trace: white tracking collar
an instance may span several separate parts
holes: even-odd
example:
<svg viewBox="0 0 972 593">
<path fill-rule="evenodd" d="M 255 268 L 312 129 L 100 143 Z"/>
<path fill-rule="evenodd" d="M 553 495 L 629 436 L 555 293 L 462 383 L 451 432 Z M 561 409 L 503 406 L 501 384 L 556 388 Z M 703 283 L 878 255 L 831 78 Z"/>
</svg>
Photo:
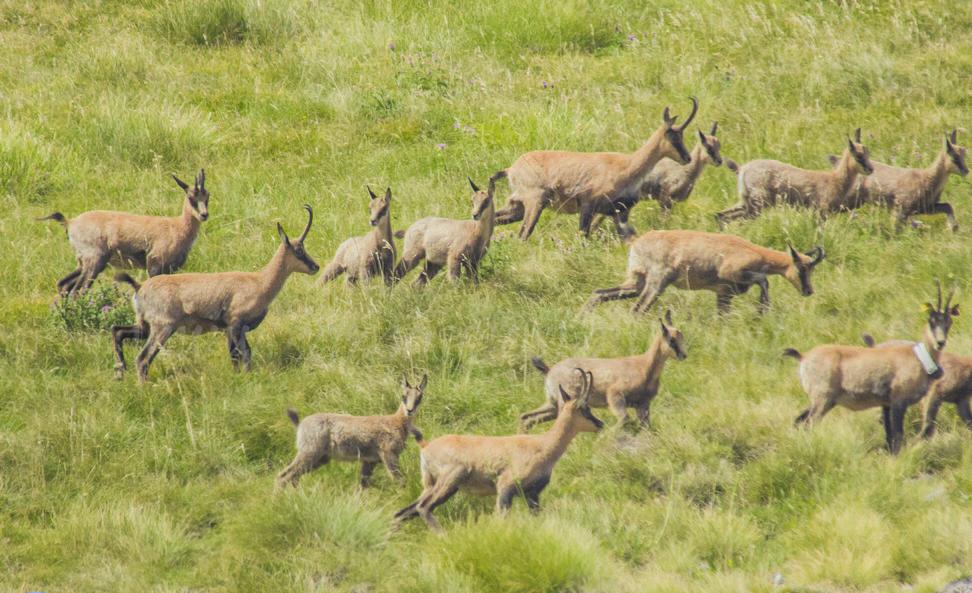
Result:
<svg viewBox="0 0 972 593">
<path fill-rule="evenodd" d="M 913 352 L 927 374 L 932 375 L 936 374 L 940 369 L 938 365 L 931 356 L 927 348 L 923 342 L 918 342 L 913 347 Z"/>
</svg>

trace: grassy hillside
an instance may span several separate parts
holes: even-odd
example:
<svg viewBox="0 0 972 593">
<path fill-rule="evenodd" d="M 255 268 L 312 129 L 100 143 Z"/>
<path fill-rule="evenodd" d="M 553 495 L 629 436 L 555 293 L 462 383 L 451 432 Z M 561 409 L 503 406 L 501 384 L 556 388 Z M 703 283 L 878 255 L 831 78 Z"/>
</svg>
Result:
<svg viewBox="0 0 972 593">
<path fill-rule="evenodd" d="M 96 207 L 175 215 L 183 198 L 168 174 L 188 177 L 205 165 L 211 212 L 187 264 L 186 271 L 252 270 L 264 265 L 276 247 L 275 222 L 299 233 L 306 201 L 318 215 L 306 248 L 323 266 L 342 239 L 367 231 L 366 186 L 393 188 L 395 229 L 426 215 L 469 216 L 467 174 L 480 182 L 529 149 L 633 150 L 659 125 L 664 105 L 684 115 L 690 93 L 700 97 L 699 126 L 719 120 L 724 154 L 740 162 L 765 156 L 821 169 L 859 125 L 875 160 L 920 167 L 939 153 L 943 132 L 956 126 L 965 145 L 972 104 L 972 4 L 947 0 L 817 2 L 716 0 L 610 3 L 557 0 L 483 2 L 214 0 L 60 2 L 0 0 L 0 536 L 0 591 L 616 592 L 931 591 L 972 569 L 972 437 L 946 405 L 934 441 L 916 442 L 917 410 L 908 416 L 908 445 L 897 459 L 885 454 L 878 412 L 835 411 L 810 433 L 790 426 L 807 401 L 783 347 L 857 341 L 862 330 L 880 338 L 918 336 L 936 276 L 956 283 L 967 306 L 972 182 L 953 176 L 945 191 L 963 227 L 951 235 L 942 216 L 896 234 L 890 214 L 873 208 L 818 224 L 808 212 L 780 209 L 729 230 L 769 247 L 825 245 L 829 257 L 815 272 L 816 295 L 805 299 L 781 279 L 771 279 L 773 310 L 760 318 L 754 292 L 738 300 L 733 314 L 719 317 L 712 294 L 669 291 L 649 317 L 633 318 L 624 302 L 579 314 L 592 289 L 615 285 L 624 274 L 626 247 L 610 234 L 578 238 L 575 218 L 545 213 L 531 241 L 522 244 L 503 226 L 485 260 L 482 285 L 434 283 L 426 290 L 318 286 L 307 276 L 293 276 L 253 336 L 254 372 L 232 373 L 223 336 L 175 337 L 155 362 L 148 385 L 113 381 L 110 337 L 98 329 L 70 329 L 52 307 L 55 281 L 73 268 L 73 255 L 59 225 L 31 221 L 57 209 L 70 216 Z M 379 470 L 373 490 L 356 491 L 356 466 L 335 463 L 306 477 L 298 491 L 272 496 L 273 476 L 293 455 L 293 431 L 283 410 L 379 413 L 395 409 L 401 373 L 432 377 L 417 423 L 430 438 L 449 432 L 511 433 L 519 414 L 540 404 L 543 383 L 528 358 L 639 353 L 655 335 L 660 307 L 670 307 L 687 340 L 688 359 L 667 366 L 649 432 L 579 436 L 557 468 L 536 518 L 518 500 L 509 518 L 492 517 L 493 500 L 458 496 L 437 512 L 448 533 L 434 536 L 419 521 L 390 533 L 390 515 L 420 492 L 417 448 L 411 443 L 402 461 L 409 485 L 401 490 Z M 721 168 L 706 170 L 691 199 L 664 217 L 654 204 L 640 204 L 631 218 L 637 228 L 715 229 L 712 213 L 735 202 L 735 178 Z M 972 322 L 958 317 L 948 349 L 972 354 Z"/>
</svg>

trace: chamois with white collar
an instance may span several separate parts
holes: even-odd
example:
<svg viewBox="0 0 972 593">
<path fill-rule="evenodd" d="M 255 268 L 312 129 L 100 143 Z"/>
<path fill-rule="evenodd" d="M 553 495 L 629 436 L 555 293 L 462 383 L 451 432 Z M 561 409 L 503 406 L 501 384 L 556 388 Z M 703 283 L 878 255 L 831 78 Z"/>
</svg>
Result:
<svg viewBox="0 0 972 593">
<path fill-rule="evenodd" d="M 296 410 L 287 410 L 288 417 L 296 428 L 296 458 L 278 474 L 276 481 L 278 489 L 287 485 L 296 486 L 301 476 L 327 463 L 331 460 L 361 462 L 359 485 L 363 488 L 368 488 L 375 466 L 382 463 L 391 477 L 400 485 L 404 485 L 404 477 L 399 467 L 398 461 L 410 434 L 418 441 L 422 441 L 422 433 L 413 425 L 412 420 L 422 400 L 428 379 L 426 374 L 418 386 L 412 386 L 403 375 L 401 403 L 395 414 L 375 416 L 356 416 L 341 414 L 317 413 L 300 420 Z"/>
<path fill-rule="evenodd" d="M 955 404 L 959 418 L 972 431 L 972 379 L 972 357 L 958 355 L 944 350 L 940 355 L 938 362 L 942 369 L 944 375 L 932 384 L 927 395 L 922 399 L 923 411 L 923 421 L 920 434 L 923 439 L 931 438 L 936 431 L 938 410 L 943 403 Z M 909 345 L 914 346 L 914 342 L 902 340 L 889 340 L 876 345 L 873 338 L 865 333 L 862 338 L 868 347 L 885 348 L 890 346 Z"/>
<path fill-rule="evenodd" d="M 798 252 L 788 244 L 788 252 L 778 251 L 755 245 L 739 237 L 727 234 L 682 230 L 650 231 L 630 242 L 626 281 L 618 287 L 595 290 L 585 308 L 590 309 L 602 302 L 639 297 L 632 312 L 642 313 L 648 310 L 669 285 L 686 290 L 708 290 L 716 293 L 719 312 L 729 312 L 732 299 L 754 285 L 759 286 L 761 311 L 770 307 L 768 276 L 781 275 L 806 297 L 813 294 L 811 276 L 814 269 L 825 258 L 825 252 L 819 245 L 806 254 Z"/>
<path fill-rule="evenodd" d="M 415 222 L 405 231 L 401 259 L 395 269 L 394 278 L 397 282 L 424 259 L 425 263 L 424 269 L 415 280 L 414 285 L 419 286 L 425 285 L 445 266 L 450 281 L 458 281 L 462 267 L 474 281 L 478 282 L 478 267 L 488 248 L 494 228 L 495 211 L 493 197 L 496 181 L 490 180 L 487 191 L 482 190 L 469 178 L 472 191 L 472 220 L 459 220 L 434 217 L 423 218 Z"/>
<path fill-rule="evenodd" d="M 86 291 L 108 264 L 118 269 L 145 269 L 149 276 L 172 273 L 184 264 L 202 223 L 208 219 L 209 194 L 205 186 L 205 172 L 201 169 L 192 187 L 173 175 L 173 179 L 185 193 L 182 215 L 174 217 L 149 216 L 113 211 L 89 211 L 69 220 L 59 211 L 37 220 L 55 220 L 66 229 L 69 241 L 76 254 L 77 268 L 56 283 L 60 295 L 67 296 Z"/>
<path fill-rule="evenodd" d="M 739 218 L 755 218 L 766 207 L 783 204 L 806 207 L 824 214 L 855 208 L 861 205 L 855 201 L 854 189 L 859 177 L 870 175 L 873 171 L 868 148 L 861 143 L 859 127 L 854 139 L 848 138 L 848 145 L 836 167 L 830 170 L 808 170 L 775 160 L 754 160 L 738 168 L 733 162 L 728 167 L 737 173 L 737 186 L 740 200 L 736 205 L 717 214 L 716 218 L 720 226 Z"/>
<path fill-rule="evenodd" d="M 391 191 L 388 187 L 383 197 L 379 197 L 368 187 L 370 198 L 370 223 L 374 230 L 362 236 L 349 238 L 340 244 L 332 261 L 324 268 L 319 282 L 323 285 L 344 273 L 348 284 L 354 284 L 361 280 L 367 280 L 372 277 L 381 276 L 389 286 L 392 282 L 396 254 L 390 220 Z"/>
<path fill-rule="evenodd" d="M 940 201 L 949 175 L 968 176 L 969 170 L 966 160 L 967 152 L 966 148 L 957 144 L 957 130 L 953 129 L 950 135 L 946 134 L 943 150 L 928 168 L 906 168 L 896 167 L 871 160 L 874 170 L 871 175 L 859 178 L 853 190 L 855 203 L 873 203 L 891 209 L 896 213 L 899 226 L 905 223 L 913 216 L 923 214 L 945 214 L 951 231 L 957 231 L 958 225 L 951 204 Z M 840 164 L 840 158 L 832 155 L 828 158 L 833 166 Z"/>
<path fill-rule="evenodd" d="M 549 367 L 538 357 L 532 358 L 532 363 L 545 377 L 546 403 L 539 408 L 519 416 L 523 432 L 539 423 L 555 419 L 559 414 L 559 385 L 577 387 L 573 369 L 580 367 L 592 375 L 589 405 L 593 408 L 609 408 L 616 417 L 620 426 L 629 420 L 627 408 L 634 408 L 640 425 L 647 426 L 650 421 L 650 406 L 659 389 L 661 375 L 666 362 L 671 358 L 682 360 L 686 358 L 682 332 L 672 325 L 671 312 L 667 311 L 659 333 L 644 354 L 617 358 L 567 358 Z"/>
<path fill-rule="evenodd" d="M 897 454 L 903 442 L 903 419 L 908 408 L 925 396 L 933 382 L 942 377 L 941 357 L 954 316 L 959 314 L 958 305 L 951 305 L 954 288 L 943 305 L 941 287 L 939 283 L 937 305 L 927 304 L 928 318 L 922 339 L 915 343 L 899 343 L 880 348 L 840 345 L 820 345 L 803 354 L 792 348 L 785 349 L 783 354 L 798 359 L 800 383 L 810 399 L 810 406 L 796 418 L 796 423 L 812 426 L 837 405 L 856 411 L 881 406 L 888 450 L 893 454 Z"/>
<path fill-rule="evenodd" d="M 120 378 L 126 367 L 123 352 L 124 341 L 128 339 L 146 339 L 147 343 L 137 357 L 136 363 L 140 382 L 145 382 L 150 364 L 166 342 L 177 331 L 194 334 L 221 331 L 226 334 L 229 353 L 235 368 L 250 369 L 251 353 L 246 334 L 257 328 L 266 316 L 270 305 L 292 273 L 298 272 L 313 275 L 320 267 L 306 252 L 304 242 L 314 220 L 310 205 L 305 205 L 308 215 L 307 225 L 298 239 L 292 241 L 278 222 L 277 229 L 281 244 L 268 264 L 257 272 L 188 273 L 153 277 L 140 284 L 125 273 L 119 273 L 115 279 L 130 284 L 135 290 L 134 298 L 135 324 L 130 326 L 113 326 L 112 331 L 116 360 L 115 368 L 116 378 Z"/>
<path fill-rule="evenodd" d="M 395 513 L 395 525 L 420 515 L 432 530 L 442 530 L 432 513 L 434 509 L 447 501 L 460 490 L 482 496 L 496 495 L 496 512 L 503 513 L 511 506 L 513 498 L 519 494 L 523 495 L 531 511 L 538 512 L 540 494 L 548 484 L 555 466 L 575 436 L 581 432 L 598 432 L 604 424 L 591 413 L 589 401 L 592 379 L 590 373 L 574 369 L 582 377 L 582 390 L 573 397 L 560 387 L 560 412 L 553 426 L 545 433 L 537 435 L 490 436 L 446 435 L 429 442 L 420 442 L 423 490 L 417 501 Z"/>
<path fill-rule="evenodd" d="M 692 96 L 692 112 L 683 124 L 676 125 L 677 117 L 671 117 L 667 106 L 664 110 L 662 124 L 635 153 L 602 152 L 532 151 L 521 156 L 508 168 L 493 175 L 491 181 L 508 177 L 511 191 L 506 207 L 497 212 L 497 224 L 504 225 L 523 220 L 518 237 L 524 241 L 531 235 L 543 210 L 548 206 L 561 213 L 580 213 L 580 229 L 585 235 L 589 234 L 595 214 L 615 215 L 630 210 L 640 199 L 642 185 L 648 175 L 661 159 L 668 157 L 680 164 L 689 164 L 692 158 L 684 143 L 683 131 L 694 118 L 698 109 L 698 101 Z M 621 234 L 626 232 L 615 217 L 616 227 Z"/>
</svg>

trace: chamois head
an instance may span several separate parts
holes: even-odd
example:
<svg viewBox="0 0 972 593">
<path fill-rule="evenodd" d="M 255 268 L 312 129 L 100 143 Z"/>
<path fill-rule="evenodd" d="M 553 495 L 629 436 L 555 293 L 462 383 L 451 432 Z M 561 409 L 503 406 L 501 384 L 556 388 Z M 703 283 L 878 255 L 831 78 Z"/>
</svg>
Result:
<svg viewBox="0 0 972 593">
<path fill-rule="evenodd" d="M 370 225 L 374 227 L 378 225 L 384 217 L 388 216 L 391 198 L 391 189 L 387 188 L 384 196 L 380 198 L 372 191 L 370 187 L 367 187 L 370 197 Z"/>
<path fill-rule="evenodd" d="M 661 146 L 663 156 L 671 159 L 683 165 L 691 163 L 691 156 L 684 143 L 683 134 L 684 129 L 693 121 L 698 109 L 698 100 L 694 97 L 690 97 L 693 104 L 692 112 L 682 125 L 676 125 L 677 116 L 671 117 L 669 107 L 666 106 L 663 112 L 664 139 Z"/>
<path fill-rule="evenodd" d="M 968 175 L 969 169 L 966 160 L 966 148 L 956 144 L 957 138 L 957 130 L 953 129 L 950 135 L 946 133 L 945 144 L 945 149 L 949 159 L 949 163 L 948 167 L 950 173 L 956 173 L 964 177 Z"/>
<path fill-rule="evenodd" d="M 426 373 L 418 386 L 412 386 L 404 374 L 402 378 L 402 386 L 401 409 L 405 414 L 410 417 L 414 415 L 421 403 L 428 378 Z"/>
<path fill-rule="evenodd" d="M 808 252 L 801 254 L 794 249 L 791 244 L 787 243 L 788 251 L 793 264 L 789 267 L 784 275 L 803 296 L 811 296 L 814 292 L 811 282 L 811 274 L 816 265 L 820 263 L 825 257 L 825 253 L 822 247 L 818 245 Z"/>
<path fill-rule="evenodd" d="M 208 219 L 208 208 L 209 194 L 205 187 L 205 172 L 202 168 L 194 181 L 194 185 L 191 187 L 173 174 L 172 177 L 182 190 L 185 191 L 187 200 L 192 209 L 192 213 L 195 218 L 200 221 L 204 221 Z"/>
<path fill-rule="evenodd" d="M 937 294 L 937 303 L 935 307 L 930 303 L 925 304 L 928 315 L 926 334 L 933 344 L 940 350 L 945 346 L 948 333 L 952 323 L 952 317 L 959 315 L 959 307 L 957 304 L 952 307 L 951 302 L 955 292 L 954 286 L 948 296 L 943 307 L 942 300 L 942 291 L 940 281 L 936 280 Z"/>
<path fill-rule="evenodd" d="M 714 122 L 709 134 L 705 134 L 700 128 L 697 132 L 701 143 L 711 163 L 715 166 L 721 166 L 723 161 L 721 155 L 721 146 L 720 142 L 716 136 L 717 130 L 718 122 Z"/>
<path fill-rule="evenodd" d="M 874 170 L 870 161 L 868 148 L 861 143 L 861 129 L 857 127 L 853 140 L 848 136 L 848 147 L 847 152 L 851 157 L 851 165 L 860 175 L 870 175 Z"/>
<path fill-rule="evenodd" d="M 467 178 L 471 187 L 473 192 L 472 201 L 473 205 L 472 210 L 472 219 L 479 220 L 482 215 L 492 204 L 494 182 L 490 181 L 489 191 L 482 190 L 475 184 L 471 178 Z"/>
<path fill-rule="evenodd" d="M 661 348 L 665 356 L 669 357 L 673 356 L 680 360 L 684 360 L 687 356 L 683 346 L 683 334 L 672 323 L 671 311 L 667 310 L 663 319 L 661 319 L 661 329 L 663 341 Z"/>
<path fill-rule="evenodd" d="M 289 257 L 288 264 L 295 271 L 307 274 L 313 275 L 319 270 L 319 266 L 307 253 L 304 246 L 304 241 L 311 227 L 313 219 L 313 212 L 310 205 L 305 204 L 304 207 L 308 213 L 308 222 L 303 232 L 297 240 L 290 240 L 282 227 L 278 222 L 277 227 L 278 235 Z"/>
<path fill-rule="evenodd" d="M 558 385 L 561 398 L 561 404 L 558 416 L 566 416 L 568 425 L 578 432 L 598 432 L 604 426 L 603 422 L 592 414 L 589 404 L 590 392 L 593 381 L 592 373 L 583 370 L 579 368 L 574 368 L 581 380 L 581 388 L 579 393 L 573 398 L 565 391 L 562 385 Z"/>
</svg>

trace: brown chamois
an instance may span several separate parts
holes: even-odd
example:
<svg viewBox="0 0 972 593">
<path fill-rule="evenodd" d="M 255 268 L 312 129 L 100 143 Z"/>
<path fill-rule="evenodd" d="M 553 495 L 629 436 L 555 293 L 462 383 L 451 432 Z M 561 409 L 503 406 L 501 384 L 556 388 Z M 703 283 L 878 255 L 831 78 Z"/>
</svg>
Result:
<svg viewBox="0 0 972 593">
<path fill-rule="evenodd" d="M 560 388 L 561 404 L 558 419 L 547 432 L 539 435 L 494 436 L 446 435 L 429 442 L 420 442 L 420 451 L 423 491 L 416 501 L 395 514 L 395 525 L 420 515 L 431 528 L 438 531 L 442 529 L 431 513 L 434 509 L 448 500 L 461 489 L 475 495 L 487 496 L 496 495 L 496 512 L 503 513 L 511 506 L 513 497 L 522 494 L 532 512 L 539 511 L 539 495 L 549 482 L 554 467 L 573 439 L 579 432 L 598 432 L 604 424 L 590 412 L 589 402 L 591 375 L 577 368 L 577 373 L 584 376 L 582 390 L 573 398 Z"/>
<path fill-rule="evenodd" d="M 853 190 L 856 194 L 853 201 L 857 203 L 873 203 L 893 210 L 896 214 L 898 225 L 902 225 L 915 215 L 926 214 L 945 214 L 951 231 L 956 231 L 958 227 L 951 204 L 940 201 L 948 177 L 953 174 L 967 176 L 969 171 L 966 161 L 967 148 L 957 145 L 957 130 L 953 129 L 950 135 L 946 134 L 943 150 L 928 168 L 901 168 L 873 161 L 874 172 L 868 176 L 859 178 Z M 832 154 L 828 158 L 835 167 L 841 160 Z"/>
<path fill-rule="evenodd" d="M 656 200 L 663 211 L 669 212 L 676 202 L 683 202 L 690 196 L 698 179 L 706 165 L 710 163 L 717 168 L 723 164 L 720 140 L 716 137 L 718 122 L 714 122 L 709 135 L 698 130 L 699 142 L 691 151 L 691 163 L 683 165 L 667 158 L 663 159 L 656 164 L 643 183 L 639 200 L 650 199 Z M 622 235 L 633 236 L 637 233 L 629 222 L 630 208 L 619 206 L 617 214 L 620 223 L 623 227 Z M 597 229 L 605 215 L 599 213 L 591 227 Z"/>
<path fill-rule="evenodd" d="M 796 418 L 796 423 L 812 426 L 837 404 L 856 411 L 881 406 L 888 450 L 897 455 L 903 441 L 903 421 L 907 408 L 925 396 L 933 382 L 943 375 L 939 361 L 954 317 L 959 314 L 958 306 L 950 306 L 954 289 L 943 306 L 941 288 L 939 283 L 937 306 L 928 305 L 928 320 L 922 340 L 914 344 L 906 343 L 879 348 L 839 345 L 820 345 L 803 354 L 792 348 L 784 350 L 784 355 L 793 357 L 800 361 L 799 374 L 801 385 L 810 398 L 810 406 Z"/>
<path fill-rule="evenodd" d="M 147 216 L 113 211 L 89 211 L 69 220 L 58 211 L 37 220 L 55 220 L 66 228 L 69 241 L 76 254 L 77 268 L 57 282 L 57 290 L 62 297 L 86 291 L 108 264 L 118 269 L 145 269 L 150 277 L 173 272 L 183 265 L 198 233 L 201 222 L 207 220 L 209 195 L 205 187 L 205 172 L 201 169 L 192 188 L 174 175 L 171 176 L 186 194 L 182 214 L 176 217 Z"/>
<path fill-rule="evenodd" d="M 357 416 L 341 414 L 317 413 L 306 417 L 301 421 L 296 411 L 291 409 L 286 412 L 296 428 L 296 458 L 277 475 L 276 484 L 278 489 L 287 485 L 296 486 L 301 476 L 333 460 L 361 462 L 360 488 L 368 488 L 376 465 L 382 463 L 389 474 L 399 485 L 403 485 L 405 480 L 398 463 L 399 457 L 406 445 L 409 434 L 413 435 L 418 443 L 422 440 L 422 434 L 412 423 L 412 419 L 422 401 L 428 378 L 425 374 L 417 387 L 409 384 L 407 377 L 403 376 L 401 404 L 393 415 Z"/>
<path fill-rule="evenodd" d="M 394 281 L 399 281 L 424 258 L 425 262 L 424 269 L 414 282 L 415 287 L 425 285 L 445 266 L 450 281 L 458 281 L 462 267 L 474 281 L 478 283 L 478 267 L 488 248 L 494 227 L 495 211 L 493 199 L 495 180 L 490 180 L 487 191 L 480 190 L 473 181 L 469 179 L 473 194 L 472 220 L 460 220 L 432 217 L 420 219 L 411 225 L 404 234 L 402 256 L 394 272 Z"/>
<path fill-rule="evenodd" d="M 859 175 L 867 176 L 873 172 L 868 149 L 860 141 L 860 128 L 855 131 L 855 139 L 848 138 L 848 146 L 836 167 L 831 170 L 807 170 L 774 160 L 755 160 L 739 167 L 733 163 L 729 168 L 737 173 L 738 204 L 715 215 L 720 227 L 737 218 L 754 218 L 766 207 L 779 204 L 789 204 L 813 209 L 822 215 L 858 207 L 860 204 L 853 201 L 854 188 Z"/>
<path fill-rule="evenodd" d="M 133 301 L 136 319 L 133 326 L 113 326 L 112 331 L 116 360 L 115 368 L 116 378 L 121 378 L 126 366 L 123 354 L 123 342 L 128 339 L 148 339 L 136 360 L 140 383 L 145 381 L 150 364 L 168 339 L 178 330 L 194 334 L 216 331 L 225 332 L 233 366 L 238 369 L 241 363 L 249 371 L 251 355 L 246 333 L 257 328 L 267 314 L 270 305 L 292 273 L 297 272 L 313 275 L 320 267 L 305 251 L 304 241 L 311 227 L 313 216 L 311 206 L 305 205 L 308 215 L 307 225 L 298 240 L 290 240 L 278 222 L 277 229 L 281 244 L 269 263 L 259 272 L 190 273 L 151 277 L 140 285 L 126 273 L 119 273 L 115 279 L 132 285 L 135 290 Z"/>
<path fill-rule="evenodd" d="M 668 285 L 672 285 L 685 290 L 710 290 L 716 293 L 719 312 L 728 312 L 734 297 L 745 292 L 753 285 L 759 286 L 761 311 L 769 307 L 768 275 L 781 275 L 806 297 L 813 294 L 811 275 L 814 269 L 826 256 L 820 245 L 803 255 L 788 244 L 788 253 L 757 246 L 739 237 L 724 234 L 682 230 L 650 231 L 630 242 L 626 281 L 621 286 L 596 290 L 587 304 L 587 310 L 605 301 L 639 297 L 632 311 L 642 313 L 648 310 Z"/>
<path fill-rule="evenodd" d="M 538 357 L 532 358 L 532 363 L 545 377 L 546 403 L 539 408 L 520 416 L 521 428 L 524 432 L 536 424 L 556 419 L 559 409 L 559 385 L 573 386 L 576 378 L 572 376 L 574 368 L 582 368 L 593 375 L 589 403 L 592 408 L 609 408 L 616 417 L 620 427 L 629 420 L 627 408 L 635 408 L 639 425 L 646 426 L 650 425 L 650 406 L 659 389 L 661 375 L 667 360 L 674 357 L 681 361 L 686 358 L 682 333 L 672 325 L 671 314 L 669 310 L 661 322 L 661 331 L 644 354 L 617 358 L 567 358 L 549 367 Z"/>
<path fill-rule="evenodd" d="M 370 198 L 370 223 L 373 228 L 367 235 L 349 238 L 340 244 L 333 259 L 323 270 L 319 283 L 324 284 L 344 273 L 348 284 L 355 284 L 360 280 L 367 280 L 372 277 L 381 276 L 388 285 L 392 285 L 393 269 L 395 264 L 396 254 L 391 227 L 390 216 L 391 189 L 387 188 L 384 196 L 380 198 L 368 187 Z"/>
<path fill-rule="evenodd" d="M 942 403 L 951 403 L 955 405 L 960 418 L 967 427 L 972 430 L 972 380 L 972 357 L 958 355 L 945 351 L 940 353 L 939 362 L 944 376 L 933 383 L 926 396 L 922 399 L 923 407 L 923 422 L 921 432 L 921 438 L 930 438 L 935 434 L 937 414 Z M 867 334 L 863 334 L 864 343 L 869 347 L 885 348 L 890 346 L 909 345 L 914 346 L 914 342 L 902 340 L 889 340 L 875 346 L 874 338 Z"/>
<path fill-rule="evenodd" d="M 633 153 L 602 152 L 532 151 L 521 156 L 508 168 L 493 175 L 491 181 L 508 177 L 511 191 L 506 207 L 497 212 L 497 224 L 503 225 L 523 220 L 519 235 L 524 241 L 531 235 L 543 210 L 549 205 L 559 212 L 580 214 L 580 229 L 585 235 L 589 234 L 594 215 L 598 213 L 613 216 L 619 233 L 625 233 L 615 213 L 626 212 L 638 202 L 645 178 L 662 158 L 669 158 L 681 164 L 688 164 L 693 160 L 683 142 L 683 131 L 694 118 L 698 109 L 698 101 L 692 96 L 693 111 L 683 124 L 675 125 L 676 117 L 670 116 L 668 107 L 664 108 L 662 125 L 653 133 L 643 146 Z"/>
</svg>

